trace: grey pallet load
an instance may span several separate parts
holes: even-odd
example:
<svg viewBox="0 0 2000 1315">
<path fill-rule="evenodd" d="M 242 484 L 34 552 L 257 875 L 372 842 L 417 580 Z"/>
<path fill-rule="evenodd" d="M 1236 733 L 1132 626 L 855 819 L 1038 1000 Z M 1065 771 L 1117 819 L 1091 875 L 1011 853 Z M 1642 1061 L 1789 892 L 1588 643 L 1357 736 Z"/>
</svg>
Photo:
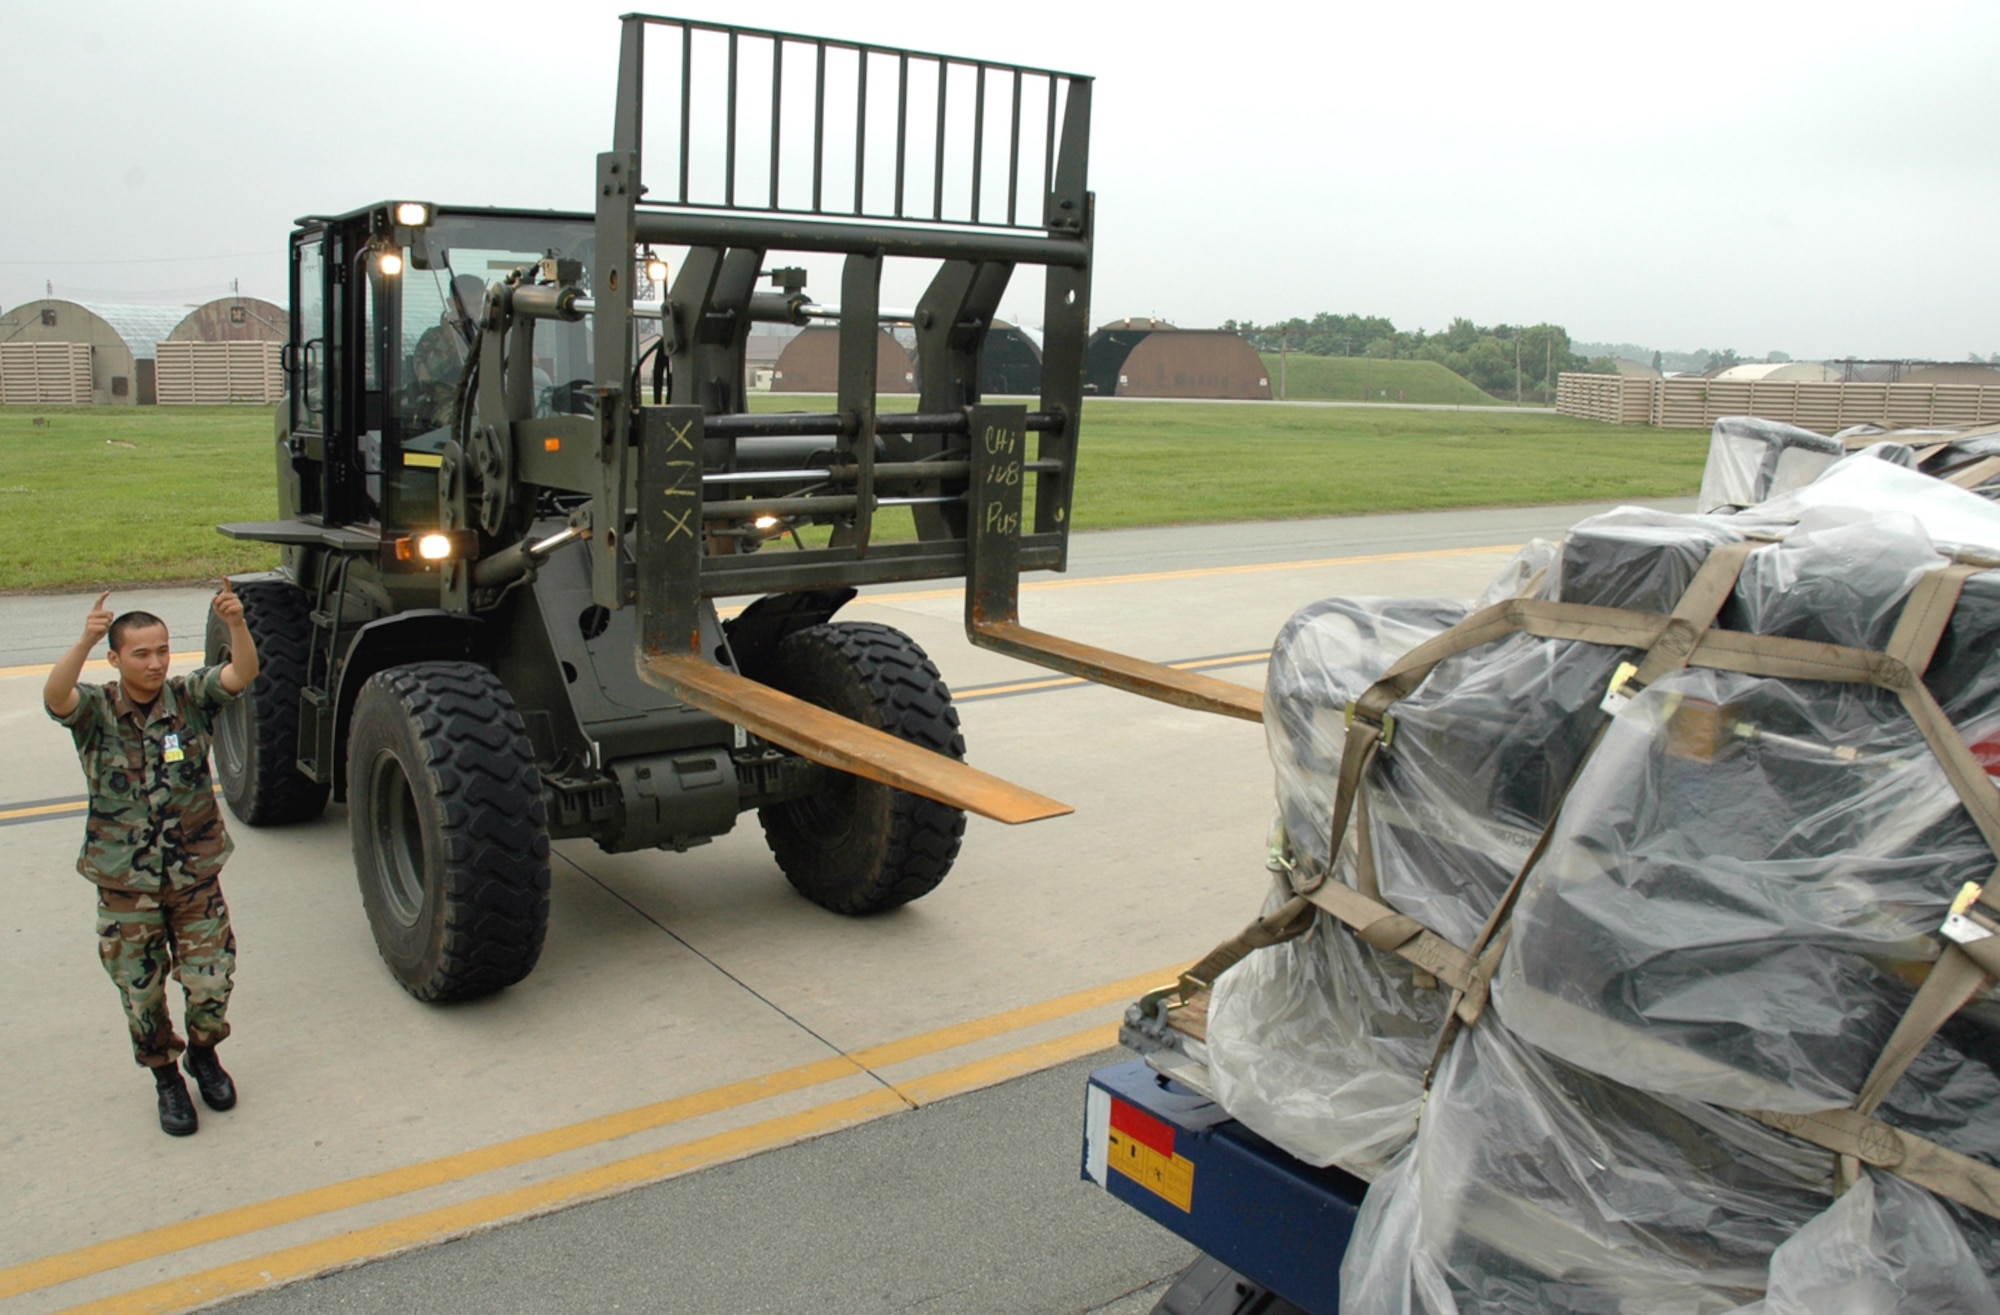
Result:
<svg viewBox="0 0 2000 1315">
<path fill-rule="evenodd" d="M 1869 435 L 1874 445 L 1743 511 L 1689 517 L 1629 508 L 1579 523 L 1560 544 L 1530 544 L 1479 601 L 1334 599 L 1303 608 L 1278 636 L 1267 682 L 1266 724 L 1278 788 L 1270 913 L 1288 906 L 1305 872 L 1359 888 L 1455 947 L 1477 946 L 1506 901 L 1489 1006 L 1463 1026 L 1452 1010 L 1463 998 L 1410 956 L 1372 945 L 1319 909 L 1303 934 L 1249 953 L 1212 982 L 1205 1050 L 1216 1098 L 1234 1117 L 1304 1160 L 1346 1168 L 1374 1182 L 1342 1269 L 1343 1312 L 2000 1312 L 2000 1220 L 1873 1167 L 1837 1183 L 1833 1155 L 1773 1127 L 1768 1113 L 1850 1106 L 1940 952 L 1939 930 L 1961 890 L 1994 875 L 1995 856 L 1895 695 L 1874 687 L 1685 667 L 1607 700 L 1638 648 L 1517 633 L 1446 658 L 1393 707 L 1388 742 L 1360 775 L 1358 825 L 1331 824 L 1353 705 L 1403 655 L 1492 603 L 1517 597 L 1659 613 L 1671 610 L 1718 547 L 1745 545 L 1716 628 L 1881 651 L 1917 582 L 1958 556 L 2000 562 L 2000 507 L 1927 472 L 1986 460 L 1981 437 Z M 1873 1115 L 1975 1162 L 2000 1165 L 2000 1012 L 1990 982 L 1925 1044 Z M 1924 680 L 1965 743 L 2000 772 L 2000 570 L 1969 571 Z"/>
</svg>

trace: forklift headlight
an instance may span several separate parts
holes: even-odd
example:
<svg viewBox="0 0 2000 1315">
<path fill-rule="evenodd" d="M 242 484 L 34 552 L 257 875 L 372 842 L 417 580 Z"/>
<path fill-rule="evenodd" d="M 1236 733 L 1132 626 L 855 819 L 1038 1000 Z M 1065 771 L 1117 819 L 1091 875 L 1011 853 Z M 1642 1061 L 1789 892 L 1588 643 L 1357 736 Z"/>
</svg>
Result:
<svg viewBox="0 0 2000 1315">
<path fill-rule="evenodd" d="M 667 263 L 664 259 L 649 254 L 645 262 L 645 274 L 647 279 L 656 286 L 664 286 L 668 280 L 669 269 Z"/>
<path fill-rule="evenodd" d="M 378 270 L 385 277 L 392 278 L 400 276 L 403 270 L 403 258 L 397 251 L 382 251 L 378 257 Z"/>
<path fill-rule="evenodd" d="M 416 535 L 400 537 L 394 541 L 394 556 L 397 561 L 433 563 L 473 556 L 477 549 L 477 537 L 469 531 L 448 532 L 444 531 L 433 531 Z"/>
<path fill-rule="evenodd" d="M 395 205 L 393 209 L 394 220 L 397 225 L 408 227 L 424 227 L 430 224 L 432 217 L 432 207 L 426 203 L 402 202 Z"/>
</svg>

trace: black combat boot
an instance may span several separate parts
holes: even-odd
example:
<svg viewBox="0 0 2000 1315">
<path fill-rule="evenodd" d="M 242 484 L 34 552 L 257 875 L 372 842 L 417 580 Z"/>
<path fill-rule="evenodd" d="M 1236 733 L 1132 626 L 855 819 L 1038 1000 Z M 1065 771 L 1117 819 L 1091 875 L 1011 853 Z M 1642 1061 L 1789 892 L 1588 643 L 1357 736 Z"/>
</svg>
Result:
<svg viewBox="0 0 2000 1315">
<path fill-rule="evenodd" d="M 178 1069 L 170 1064 L 153 1069 L 157 1092 L 159 1118 L 162 1130 L 171 1136 L 188 1136 L 198 1130 L 198 1118 L 186 1085 Z"/>
<path fill-rule="evenodd" d="M 230 1076 L 219 1064 L 214 1046 L 189 1045 L 183 1060 L 187 1073 L 195 1079 L 204 1102 L 213 1110 L 222 1111 L 230 1109 L 237 1103 L 237 1093 Z"/>
</svg>

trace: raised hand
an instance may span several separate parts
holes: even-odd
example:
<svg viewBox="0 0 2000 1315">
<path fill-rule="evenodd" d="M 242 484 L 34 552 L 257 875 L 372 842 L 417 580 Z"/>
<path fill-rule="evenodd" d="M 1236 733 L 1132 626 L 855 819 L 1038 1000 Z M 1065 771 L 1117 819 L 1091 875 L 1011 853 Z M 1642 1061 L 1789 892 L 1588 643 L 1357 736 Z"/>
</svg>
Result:
<svg viewBox="0 0 2000 1315">
<path fill-rule="evenodd" d="M 83 635 L 91 647 L 105 638 L 114 619 L 114 613 L 105 606 L 110 591 L 104 591 L 96 601 L 86 619 Z"/>
<path fill-rule="evenodd" d="M 217 615 L 232 626 L 242 621 L 244 611 L 241 599 L 235 594 L 227 578 L 221 580 L 221 589 L 215 597 L 212 606 Z"/>
</svg>

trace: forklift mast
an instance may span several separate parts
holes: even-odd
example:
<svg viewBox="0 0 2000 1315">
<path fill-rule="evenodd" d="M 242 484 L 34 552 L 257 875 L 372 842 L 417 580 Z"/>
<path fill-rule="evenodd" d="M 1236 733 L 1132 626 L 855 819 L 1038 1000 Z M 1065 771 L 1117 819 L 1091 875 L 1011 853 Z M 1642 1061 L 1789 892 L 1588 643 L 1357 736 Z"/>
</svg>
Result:
<svg viewBox="0 0 2000 1315">
<path fill-rule="evenodd" d="M 640 607 L 644 678 L 693 704 L 806 753 L 755 686 L 715 667 L 701 651 L 701 611 L 708 598 L 965 576 L 967 633 L 975 644 L 1131 691 L 1253 721 L 1262 717 L 1257 692 L 1029 630 L 1019 624 L 1019 573 L 1066 568 L 1089 312 L 1093 198 L 1087 183 L 1091 80 L 1070 73 L 724 25 L 632 15 L 623 20 L 614 146 L 597 160 L 596 263 L 591 271 L 601 508 L 625 506 L 616 489 L 636 491 L 636 518 L 589 525 L 599 604 Z M 837 409 L 823 414 L 750 414 L 744 389 L 744 345 L 753 321 L 824 319 L 839 323 Z M 989 404 L 980 394 L 981 350 L 1018 266 L 1043 271 L 1043 383 L 1037 406 Z M 878 413 L 877 338 L 882 322 L 908 321 L 916 334 L 918 397 L 915 413 Z M 838 307 L 810 303 L 781 268 L 777 293 L 757 289 L 772 252 L 836 254 L 843 258 Z M 656 315 L 673 385 L 662 405 L 642 405 L 643 370 L 632 370 L 640 315 Z M 935 261 L 928 287 L 910 312 L 880 305 L 886 260 Z M 790 552 L 748 553 L 760 523 L 831 525 L 827 542 Z M 687 249 L 667 296 L 653 306 L 634 298 L 641 265 L 656 248 Z M 876 515 L 885 508 L 909 508 L 915 541 L 877 542 Z M 919 767 L 892 783 L 944 798 Z M 805 482 L 789 456 L 804 449 L 822 458 Z M 833 764 L 888 780 L 861 760 Z M 649 135 L 649 107 L 667 126 Z"/>
</svg>

